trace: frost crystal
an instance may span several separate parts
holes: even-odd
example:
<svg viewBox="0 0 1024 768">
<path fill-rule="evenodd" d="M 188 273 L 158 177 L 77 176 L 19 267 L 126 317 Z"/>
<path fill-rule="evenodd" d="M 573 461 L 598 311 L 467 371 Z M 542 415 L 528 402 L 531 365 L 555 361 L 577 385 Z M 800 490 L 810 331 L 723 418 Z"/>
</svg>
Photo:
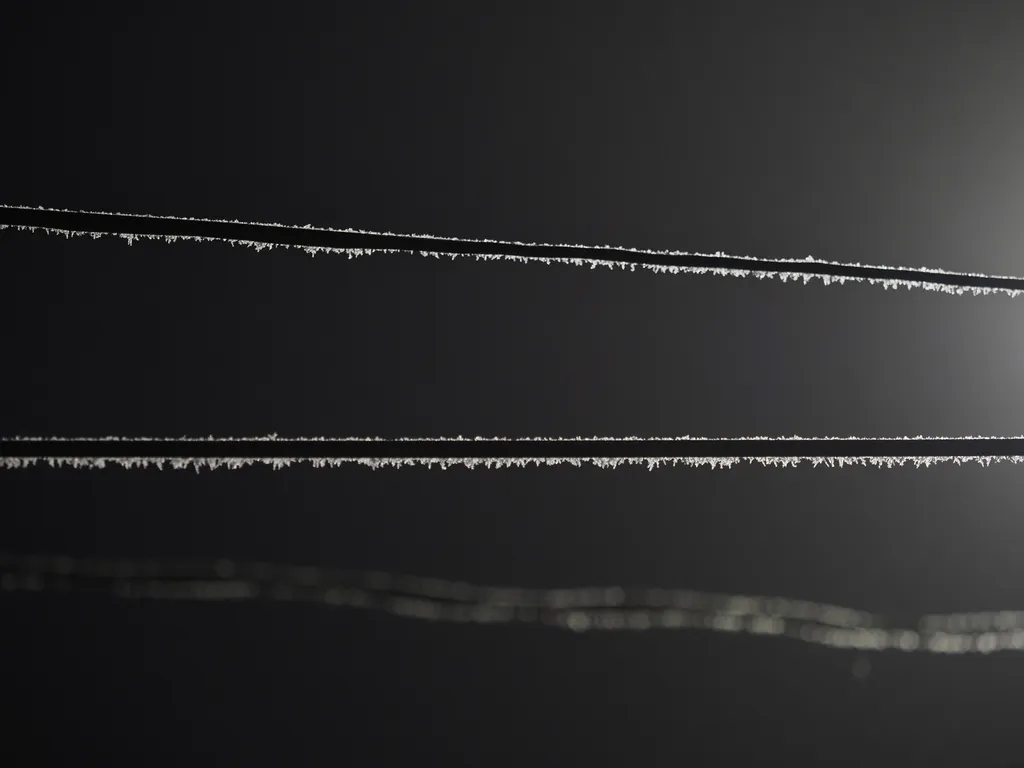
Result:
<svg viewBox="0 0 1024 768">
<path fill-rule="evenodd" d="M 355 464 L 377 469 L 410 466 L 440 467 L 443 471 L 455 466 L 493 468 L 569 465 L 577 467 L 588 464 L 601 468 L 613 469 L 625 465 L 646 465 L 650 471 L 667 465 L 727 469 L 742 462 L 757 463 L 767 467 L 795 467 L 806 461 L 815 467 L 871 466 L 892 468 L 910 463 L 917 467 L 928 467 L 949 461 L 957 465 L 974 462 L 987 466 L 994 462 L 1021 463 L 1024 457 L 1014 453 L 961 454 L 956 450 L 958 441 L 971 440 L 991 441 L 1020 440 L 1024 437 L 980 437 L 972 436 L 949 438 L 926 437 L 872 438 L 844 437 L 805 438 L 798 436 L 777 438 L 623 437 L 619 438 L 545 437 L 510 438 L 498 437 L 401 437 L 392 439 L 376 437 L 282 437 L 272 434 L 260 437 L 53 437 L 24 437 L 0 438 L 5 443 L 34 442 L 69 444 L 82 443 L 119 443 L 117 450 L 136 444 L 205 442 L 210 443 L 357 443 L 367 444 L 366 454 L 361 456 L 204 456 L 160 457 L 144 453 L 101 456 L 52 455 L 26 456 L 0 456 L 0 468 L 16 469 L 43 463 L 52 467 L 101 468 L 111 465 L 132 469 L 154 467 L 158 469 L 235 469 L 258 464 L 280 469 L 303 463 L 319 468 Z M 485 443 L 573 443 L 591 441 L 615 444 L 640 441 L 668 443 L 686 441 L 726 444 L 747 441 L 784 441 L 856 442 L 870 449 L 870 443 L 882 440 L 893 442 L 934 439 L 948 444 L 948 453 L 924 456 L 909 454 L 882 455 L 867 451 L 861 455 L 800 455 L 788 456 L 766 455 L 705 456 L 653 455 L 645 457 L 572 455 L 567 444 L 567 455 L 510 457 L 480 455 Z M 373 444 L 426 443 L 472 443 L 474 456 L 409 456 L 387 457 L 373 456 Z"/>
<path fill-rule="evenodd" d="M 116 216 L 140 220 L 181 222 L 186 227 L 191 223 L 255 226 L 286 231 L 369 235 L 394 239 L 397 245 L 403 239 L 435 240 L 439 247 L 431 250 L 411 249 L 427 257 L 469 257 L 486 260 L 503 259 L 521 262 L 565 263 L 577 266 L 618 268 L 633 271 L 639 266 L 659 273 L 768 278 L 778 278 L 783 281 L 820 279 L 825 285 L 850 281 L 881 285 L 884 289 L 915 288 L 959 295 L 969 292 L 975 295 L 1002 293 L 1014 298 L 1024 290 L 1024 279 L 926 268 L 907 268 L 824 261 L 808 256 L 803 259 L 762 259 L 744 256 L 731 256 L 722 252 L 707 254 L 666 250 L 652 250 L 611 246 L 559 245 L 487 239 L 466 239 L 417 234 L 409 235 L 353 229 L 337 229 L 308 225 L 300 226 L 232 220 L 146 215 L 0 205 L 0 210 L 20 211 L 37 211 L 84 216 Z M 163 240 L 170 243 L 181 241 L 220 242 L 254 248 L 258 251 L 269 248 L 298 248 L 313 256 L 320 254 L 336 254 L 353 258 L 370 253 L 395 253 L 411 250 L 398 247 L 353 248 L 303 245 L 196 235 L 185 232 L 169 235 L 111 231 L 72 230 L 53 227 L 16 224 L 0 224 L 0 229 L 11 228 L 30 232 L 39 231 L 66 236 L 87 235 L 95 238 L 106 235 L 123 237 L 130 244 L 139 239 Z M 708 266 L 674 265 L 627 262 L 614 259 L 615 252 L 663 258 L 696 256 L 709 261 Z M 525 256 L 502 252 L 502 246 L 542 248 L 580 249 L 582 256 Z M 714 266 L 713 261 L 722 259 L 748 261 L 773 265 L 771 269 Z M 883 277 L 842 274 L 851 271 L 899 271 L 913 273 L 915 277 Z M 977 285 L 962 278 L 973 278 L 985 281 L 1009 281 L 1022 287 Z M 475 246 L 472 253 L 444 250 L 444 243 Z M 814 272 L 787 270 L 791 264 L 818 267 Z M 609 251 L 608 260 L 591 254 Z M 940 282 L 928 276 L 944 276 L 947 280 Z"/>
</svg>

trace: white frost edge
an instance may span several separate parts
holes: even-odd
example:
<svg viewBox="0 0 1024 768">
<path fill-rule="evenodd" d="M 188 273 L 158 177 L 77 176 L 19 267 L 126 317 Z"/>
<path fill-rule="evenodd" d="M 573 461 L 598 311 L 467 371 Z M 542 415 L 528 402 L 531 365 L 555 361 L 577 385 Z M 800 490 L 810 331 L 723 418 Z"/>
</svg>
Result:
<svg viewBox="0 0 1024 768">
<path fill-rule="evenodd" d="M 0 442 L 103 442 L 112 441 L 129 443 L 140 442 L 475 442 L 479 441 L 500 442 L 570 442 L 591 441 L 614 442 L 649 441 L 705 441 L 723 443 L 743 441 L 845 441 L 981 440 L 1022 440 L 1024 436 L 965 436 L 949 437 L 933 436 L 863 437 L 853 436 L 841 437 L 763 436 L 728 438 L 716 438 L 685 436 L 642 437 L 638 436 L 610 437 L 605 436 L 583 437 L 485 437 L 481 436 L 467 437 L 460 435 L 452 437 L 345 437 L 314 436 L 304 437 L 282 437 L 276 433 L 259 436 L 210 436 L 206 437 L 188 436 L 175 437 L 161 436 L 136 436 L 130 437 L 108 436 L 28 436 L 0 437 Z"/>
<path fill-rule="evenodd" d="M 713 274 L 721 276 L 778 278 L 785 282 L 789 280 L 803 280 L 805 285 L 813 278 L 821 279 L 825 284 L 865 281 L 872 285 L 880 284 L 887 290 L 901 287 L 921 289 L 959 295 L 969 292 L 976 296 L 1000 293 L 1016 298 L 1023 289 L 997 288 L 978 286 L 969 287 L 900 278 L 888 279 L 787 272 L 783 270 L 747 270 L 719 267 L 673 266 L 650 264 L 635 264 L 621 261 L 563 257 L 526 257 L 509 254 L 464 254 L 439 251 L 419 251 L 423 256 L 482 259 L 487 260 L 502 259 L 522 262 L 566 263 L 578 266 L 620 268 L 635 271 L 638 266 L 659 273 Z M 258 251 L 274 247 L 302 249 L 312 256 L 322 253 L 347 255 L 349 259 L 372 253 L 400 253 L 399 249 L 371 248 L 339 248 L 308 246 L 186 235 L 156 235 L 131 233 L 72 231 L 53 227 L 0 224 L 0 230 L 9 228 L 32 232 L 37 230 L 66 237 L 88 235 L 93 237 L 112 236 L 122 237 L 130 243 L 140 239 L 161 240 L 171 243 L 181 240 L 200 242 L 222 242 L 254 248 Z M 21 206 L 0 205 L 0 208 L 94 215 L 113 215 L 144 219 L 237 224 L 322 232 L 416 237 L 444 242 L 475 244 L 551 247 L 551 244 L 485 239 L 465 239 L 424 235 L 405 235 L 356 229 L 337 229 L 308 225 L 300 226 L 232 220 L 117 213 Z M 804 259 L 774 259 L 766 260 L 745 256 L 733 256 L 720 252 L 710 254 L 665 250 L 653 250 L 601 245 L 562 244 L 555 247 L 595 250 L 617 250 L 644 255 L 661 256 L 698 256 L 708 258 L 731 258 L 778 263 L 812 263 L 827 266 L 866 267 L 885 270 L 912 269 L 917 272 L 956 277 L 996 278 L 982 273 L 956 272 L 926 267 L 914 268 L 866 265 L 818 260 L 809 255 Z M 1022 279 L 1001 276 L 999 279 Z"/>
<path fill-rule="evenodd" d="M 308 464 L 315 468 L 338 467 L 348 464 L 366 466 L 374 469 L 413 466 L 440 467 L 443 471 L 456 466 L 493 469 L 511 467 L 572 465 L 578 467 L 588 464 L 605 469 L 614 469 L 624 465 L 646 464 L 650 471 L 666 465 L 695 467 L 709 466 L 713 469 L 728 469 L 742 462 L 759 463 L 767 467 L 796 467 L 806 460 L 814 466 L 843 467 L 852 466 L 901 467 L 909 462 L 920 468 L 951 461 L 957 465 L 975 462 L 985 466 L 1006 461 L 1016 464 L 1024 461 L 1024 456 L 1013 455 L 999 456 L 866 456 L 862 457 L 820 456 L 773 457 L 769 456 L 727 457 L 521 457 L 495 458 L 463 457 L 412 457 L 390 458 L 358 457 L 177 457 L 115 456 L 93 457 L 52 456 L 0 457 L 0 469 L 18 469 L 43 464 L 53 467 L 101 469 L 111 465 L 129 469 L 163 468 L 180 469 L 236 469 L 261 464 L 277 470 L 295 465 Z"/>
</svg>

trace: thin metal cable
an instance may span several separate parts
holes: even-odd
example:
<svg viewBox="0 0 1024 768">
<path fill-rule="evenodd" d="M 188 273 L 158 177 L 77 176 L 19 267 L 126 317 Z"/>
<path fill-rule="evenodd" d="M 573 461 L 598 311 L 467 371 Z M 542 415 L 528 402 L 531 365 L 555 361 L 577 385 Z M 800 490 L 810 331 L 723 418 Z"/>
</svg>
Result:
<svg viewBox="0 0 1024 768">
<path fill-rule="evenodd" d="M 128 469 L 158 468 L 195 469 L 239 468 L 261 463 L 278 469 L 305 462 L 315 467 L 335 467 L 352 463 L 375 468 L 421 465 L 446 469 L 455 466 L 495 468 L 532 465 L 589 464 L 602 468 L 614 468 L 629 464 L 645 464 L 650 469 L 668 465 L 729 468 L 746 461 L 772 467 L 797 466 L 806 461 L 815 466 L 842 467 L 858 465 L 893 467 L 910 463 L 926 467 L 945 462 L 962 463 L 1024 462 L 1024 437 L 804 438 L 695 438 L 691 437 L 559 438 L 396 438 L 324 437 L 290 438 L 273 435 L 261 437 L 22 437 L 0 438 L 0 468 L 19 469 L 43 463 L 53 467 L 98 468 L 117 466 Z"/>
<path fill-rule="evenodd" d="M 821 279 L 825 284 L 863 281 L 886 288 L 917 288 L 959 295 L 969 292 L 975 295 L 999 292 L 1016 298 L 1024 289 L 1024 278 L 953 272 L 935 269 L 876 266 L 821 261 L 809 256 L 803 259 L 765 259 L 751 257 L 605 246 L 527 243 L 484 239 L 480 240 L 372 232 L 361 230 L 179 217 L 84 211 L 0 205 L 0 227 L 65 235 L 120 236 L 130 243 L 142 239 L 206 241 L 220 241 L 262 250 L 268 248 L 299 248 L 310 254 L 333 253 L 351 258 L 372 253 L 412 252 L 435 257 L 473 257 L 477 259 L 509 259 L 523 262 L 564 263 L 593 268 L 597 266 L 635 270 L 638 266 L 658 272 L 800 280 Z"/>
<path fill-rule="evenodd" d="M 901 649 L 948 653 L 1024 650 L 1024 612 L 1007 611 L 924 616 L 915 628 L 895 626 L 875 614 L 805 601 L 660 589 L 628 590 L 618 587 L 578 590 L 532 590 L 484 587 L 384 573 L 343 572 L 220 561 L 211 565 L 41 557 L 0 556 L 0 587 L 9 591 L 102 590 L 127 599 L 192 600 L 291 600 L 378 610 L 409 618 L 477 623 L 540 622 L 573 630 L 703 629 L 789 637 L 813 643 L 864 650 Z M 921 467 L 942 461 L 1024 461 L 1024 438 L 634 438 L 281 438 L 273 435 L 262 438 L 103 438 L 85 437 L 3 438 L 0 466 L 17 469 L 41 462 L 78 467 L 238 467 L 261 462 L 278 468 L 302 460 L 321 466 L 352 462 L 373 466 L 436 465 L 496 466 L 590 462 L 606 468 L 628 463 L 730 466 L 744 460 L 773 466 L 866 464 L 894 466 L 910 461 Z M 465 240 L 280 225 L 0 206 L 0 227 L 69 235 L 115 235 L 126 239 L 215 240 L 257 248 L 298 247 L 310 253 L 340 253 L 350 258 L 372 252 L 414 251 L 425 255 L 569 263 L 582 266 L 643 267 L 661 272 L 824 280 L 825 284 L 850 280 L 959 294 L 1003 292 L 1014 298 L 1024 290 L 1024 279 L 926 269 L 874 267 L 807 260 L 772 260 L 664 251 Z M 240 446 L 260 446 L 255 455 L 222 455 Z M 146 455 L 110 450 L 145 443 Z M 550 444 L 569 443 L 576 449 L 570 456 Z M 185 445 L 184 455 L 174 455 L 174 446 Z M 807 449 L 831 447 L 827 455 Z M 287 456 L 275 447 L 287 443 Z M 196 448 L 218 448 L 201 455 Z"/>
</svg>

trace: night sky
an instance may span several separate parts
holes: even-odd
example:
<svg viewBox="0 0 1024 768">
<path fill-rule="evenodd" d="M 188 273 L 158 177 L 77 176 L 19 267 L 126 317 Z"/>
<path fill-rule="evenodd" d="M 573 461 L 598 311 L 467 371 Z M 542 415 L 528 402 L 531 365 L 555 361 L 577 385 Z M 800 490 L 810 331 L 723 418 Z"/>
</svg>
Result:
<svg viewBox="0 0 1024 768">
<path fill-rule="evenodd" d="M 598 244 L 1024 275 L 1024 6 L 1011 2 L 519 2 L 353 2 L 93 4 L 7 0 L 0 15 L 0 203 L 538 242 Z M 1024 318 L 1024 298 L 957 296 L 857 284 L 838 286 L 396 254 L 346 258 L 205 244 L 128 243 L 5 231 L 0 237 L 0 435 L 578 436 L 1007 436 L 1024 434 L 1022 342 L 1010 330 Z M 757 765 L 1023 765 L 1024 659 L 1018 652 L 959 656 L 873 652 L 867 677 L 853 674 L 858 654 L 784 639 L 697 632 L 573 633 L 536 625 L 444 625 L 300 604 L 125 602 L 86 595 L 0 593 L 0 679 L 9 707 L 0 759 L 4 765 L 287 766 Z M 222 558 L 391 571 L 477 583 L 528 586 L 640 585 L 794 597 L 901 615 L 1024 608 L 1020 465 L 829 469 L 544 467 L 489 470 L 255 468 L 206 472 L 28 469 L 0 473 L 0 551 L 109 557 Z"/>
</svg>

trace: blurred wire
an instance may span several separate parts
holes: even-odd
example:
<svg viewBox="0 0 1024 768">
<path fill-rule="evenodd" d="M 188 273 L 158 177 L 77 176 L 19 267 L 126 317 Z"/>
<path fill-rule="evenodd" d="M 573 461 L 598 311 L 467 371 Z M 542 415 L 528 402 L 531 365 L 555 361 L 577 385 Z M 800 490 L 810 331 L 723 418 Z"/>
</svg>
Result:
<svg viewBox="0 0 1024 768">
<path fill-rule="evenodd" d="M 701 629 L 784 637 L 842 648 L 950 653 L 1024 650 L 1024 612 L 1007 611 L 925 616 L 906 627 L 867 612 L 798 600 L 658 589 L 591 588 L 539 590 L 485 587 L 388 573 L 330 571 L 317 568 L 223 561 L 211 563 L 106 560 L 0 555 L 0 589 L 13 592 L 100 592 L 124 599 L 299 601 L 380 611 L 423 620 L 486 623 L 539 622 L 576 631 L 605 630 Z M 498 466 L 589 462 L 605 468 L 634 463 L 729 467 L 743 460 L 772 466 L 869 464 L 927 466 L 942 461 L 1024 461 L 1024 437 L 906 438 L 410 438 L 282 438 L 272 435 L 260 438 L 214 438 L 22 437 L 0 438 L 0 467 L 21 468 L 44 462 L 53 466 L 94 467 L 240 467 L 261 462 L 278 468 L 304 460 L 323 467 L 351 461 L 371 466 L 435 465 Z M 353 257 L 367 253 L 410 251 L 435 256 L 497 258 L 662 271 L 844 282 L 848 280 L 957 293 L 1020 295 L 1024 279 L 922 269 L 874 267 L 807 260 L 779 260 L 619 248 L 529 244 L 195 219 L 0 206 L 0 227 L 69 235 L 116 235 L 126 239 L 215 240 L 258 248 L 299 247 L 310 253 L 337 253 Z"/>
<path fill-rule="evenodd" d="M 392 573 L 322 569 L 316 567 L 218 561 L 122 560 L 0 554 L 0 589 L 11 592 L 89 592 L 111 595 L 124 600 L 301 602 L 385 612 L 399 617 L 432 621 L 485 624 L 538 623 L 574 631 L 704 630 L 783 637 L 837 648 L 955 653 L 1024 650 L 1024 611 L 997 611 L 923 616 L 906 627 L 866 611 L 786 598 L 721 594 L 676 589 L 605 587 L 546 589 L 483 586 Z"/>
</svg>

